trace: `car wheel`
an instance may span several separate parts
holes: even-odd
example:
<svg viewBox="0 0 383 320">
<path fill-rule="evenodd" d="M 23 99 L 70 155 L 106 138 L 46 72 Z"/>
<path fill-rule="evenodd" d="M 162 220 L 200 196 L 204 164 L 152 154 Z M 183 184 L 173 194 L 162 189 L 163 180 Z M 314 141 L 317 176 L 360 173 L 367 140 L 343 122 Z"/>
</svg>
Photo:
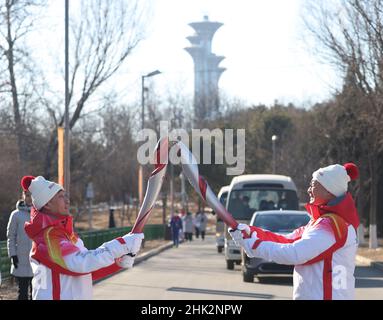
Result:
<svg viewBox="0 0 383 320">
<path fill-rule="evenodd" d="M 246 282 L 250 282 L 250 283 L 254 282 L 254 274 L 248 271 L 249 270 L 244 270 L 243 273 L 243 281 Z"/>
<path fill-rule="evenodd" d="M 223 252 L 223 248 L 221 247 L 217 247 L 217 249 L 218 253 L 222 253 Z"/>
<path fill-rule="evenodd" d="M 232 260 L 226 260 L 227 265 L 227 269 L 229 270 L 233 270 L 234 268 L 234 261 Z"/>
</svg>

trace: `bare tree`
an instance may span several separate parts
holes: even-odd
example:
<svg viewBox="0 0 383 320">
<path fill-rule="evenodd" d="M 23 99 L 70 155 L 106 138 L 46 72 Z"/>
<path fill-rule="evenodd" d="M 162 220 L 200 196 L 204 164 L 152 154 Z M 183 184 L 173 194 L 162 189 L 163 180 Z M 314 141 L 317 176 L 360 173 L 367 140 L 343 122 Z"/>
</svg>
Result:
<svg viewBox="0 0 383 320">
<path fill-rule="evenodd" d="M 25 112 L 31 105 L 31 98 L 35 89 L 34 81 L 30 81 L 36 74 L 28 51 L 23 42 L 27 34 L 31 32 L 35 21 L 38 17 L 33 10 L 44 5 L 45 1 L 39 0 L 5 0 L 0 5 L 0 61 L 4 62 L 4 67 L 0 69 L 0 93 L 9 94 L 10 100 L 8 104 L 12 106 L 13 122 L 13 132 L 17 138 L 19 169 L 24 173 L 26 166 L 27 156 L 25 128 Z"/>
<path fill-rule="evenodd" d="M 71 28 L 72 33 L 70 66 L 71 70 L 70 85 L 70 128 L 72 129 L 80 118 L 83 111 L 90 98 L 119 70 L 143 37 L 144 27 L 144 10 L 140 9 L 138 1 L 116 0 L 94 0 L 81 3 L 81 14 L 78 21 L 73 21 Z M 51 167 L 57 146 L 56 127 L 52 132 L 45 160 L 45 174 L 48 178 L 51 174 Z M 57 125 L 62 125 L 64 120 L 62 115 Z"/>
<path fill-rule="evenodd" d="M 370 184 L 370 247 L 377 247 L 376 227 L 378 178 L 382 170 L 380 159 L 382 155 L 383 141 L 382 132 L 380 126 L 383 119 L 383 72 L 383 0 L 343 0 L 338 2 L 328 1 L 311 1 L 304 15 L 305 25 L 318 44 L 323 56 L 340 68 L 346 78 L 352 77 L 360 92 L 363 103 L 358 109 L 359 124 L 358 128 L 351 128 L 364 137 L 363 152 L 369 172 Z"/>
</svg>

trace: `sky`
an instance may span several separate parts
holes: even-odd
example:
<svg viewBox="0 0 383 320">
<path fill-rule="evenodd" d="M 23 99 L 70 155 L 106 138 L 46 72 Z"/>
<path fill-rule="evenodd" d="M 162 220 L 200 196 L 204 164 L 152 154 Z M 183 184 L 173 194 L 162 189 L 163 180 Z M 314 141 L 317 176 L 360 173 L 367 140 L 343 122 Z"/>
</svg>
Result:
<svg viewBox="0 0 383 320">
<path fill-rule="evenodd" d="M 240 99 L 249 104 L 262 104 L 271 105 L 276 100 L 283 103 L 293 102 L 297 105 L 306 106 L 329 98 L 340 82 L 334 69 L 320 63 L 318 58 L 302 39 L 304 32 L 300 16 L 303 0 L 144 0 L 150 7 L 146 36 L 128 59 L 127 64 L 109 84 L 109 88 L 115 88 L 124 93 L 123 97 L 126 101 L 139 100 L 141 92 L 141 76 L 157 69 L 163 73 L 150 79 L 151 86 L 158 96 L 168 91 L 182 91 L 183 94 L 192 96 L 194 88 L 193 59 L 184 49 L 191 44 L 186 38 L 194 33 L 189 23 L 203 20 L 203 16 L 208 15 L 210 21 L 217 21 L 224 24 L 217 32 L 213 40 L 212 52 L 226 57 L 219 66 L 226 68 L 219 82 L 220 92 L 226 96 Z M 63 37 L 58 36 L 63 29 L 63 5 L 57 0 L 51 0 L 47 20 L 56 24 L 56 28 L 46 31 L 40 35 L 48 45 L 42 54 L 46 60 L 54 61 L 58 57 L 52 57 L 55 48 L 63 46 Z M 77 5 L 71 0 L 71 11 Z"/>
</svg>

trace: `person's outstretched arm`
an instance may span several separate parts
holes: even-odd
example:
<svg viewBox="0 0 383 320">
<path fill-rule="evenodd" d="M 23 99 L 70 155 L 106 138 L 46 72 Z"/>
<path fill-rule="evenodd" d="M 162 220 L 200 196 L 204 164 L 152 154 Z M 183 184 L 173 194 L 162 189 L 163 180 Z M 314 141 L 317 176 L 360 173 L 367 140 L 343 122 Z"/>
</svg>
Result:
<svg viewBox="0 0 383 320">
<path fill-rule="evenodd" d="M 258 257 L 281 264 L 292 265 L 298 265 L 303 264 L 315 258 L 329 250 L 336 242 L 335 238 L 332 232 L 326 229 L 318 227 L 309 230 L 298 240 L 291 243 L 279 243 L 268 241 L 260 241 L 253 245 L 254 256 Z"/>
<path fill-rule="evenodd" d="M 251 238 L 243 239 L 242 236 L 242 232 L 238 230 L 234 232 L 233 237 L 242 246 L 249 257 L 258 257 L 281 264 L 292 265 L 298 265 L 303 264 L 313 259 L 331 252 L 335 246 L 336 242 L 331 226 L 330 222 L 327 218 L 323 218 L 318 220 L 314 227 L 310 227 L 298 240 L 290 243 L 281 243 L 262 239 L 262 237 L 258 238 L 258 232 L 252 233 Z"/>
<path fill-rule="evenodd" d="M 90 273 L 100 269 L 112 266 L 118 258 L 128 254 L 135 255 L 139 251 L 144 234 L 128 234 L 120 238 L 115 239 L 105 243 L 93 250 L 81 249 L 75 245 L 66 237 L 60 231 L 53 228 L 48 228 L 44 233 L 45 240 L 44 245 L 40 245 L 35 255 L 38 260 L 49 266 L 58 266 L 60 270 L 65 272 L 65 270 L 78 275 Z M 79 238 L 77 241 L 81 241 Z"/>
<path fill-rule="evenodd" d="M 306 227 L 307 226 L 303 226 L 296 229 L 292 232 L 288 234 L 284 235 L 276 233 L 257 227 L 250 226 L 251 233 L 254 231 L 258 232 L 257 233 L 257 237 L 262 240 L 265 241 L 270 241 L 280 243 L 291 243 L 296 241 L 301 238 L 302 235 Z"/>
</svg>

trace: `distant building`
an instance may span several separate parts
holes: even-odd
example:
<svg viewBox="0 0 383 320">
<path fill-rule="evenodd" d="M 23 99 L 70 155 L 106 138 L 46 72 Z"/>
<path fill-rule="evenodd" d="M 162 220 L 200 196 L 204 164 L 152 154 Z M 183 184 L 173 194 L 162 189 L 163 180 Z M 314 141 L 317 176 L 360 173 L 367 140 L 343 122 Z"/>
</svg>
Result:
<svg viewBox="0 0 383 320">
<path fill-rule="evenodd" d="M 220 62 L 224 59 L 224 56 L 218 56 L 211 52 L 212 40 L 215 33 L 223 24 L 218 22 L 213 22 L 209 21 L 208 16 L 204 16 L 204 21 L 200 22 L 194 22 L 189 24 L 195 31 L 194 35 L 187 37 L 191 44 L 191 46 L 184 49 L 192 56 L 194 62 L 195 80 L 194 103 L 194 117 L 195 123 L 205 119 L 215 119 L 219 113 L 219 93 L 218 82 L 221 75 L 226 69 L 218 66 Z"/>
</svg>

